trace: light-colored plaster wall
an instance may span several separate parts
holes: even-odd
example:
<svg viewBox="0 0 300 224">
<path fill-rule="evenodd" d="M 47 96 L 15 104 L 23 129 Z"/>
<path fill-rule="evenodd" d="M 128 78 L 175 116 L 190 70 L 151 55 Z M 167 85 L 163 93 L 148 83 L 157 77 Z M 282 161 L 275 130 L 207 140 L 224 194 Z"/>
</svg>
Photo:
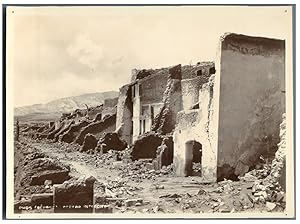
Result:
<svg viewBox="0 0 300 224">
<path fill-rule="evenodd" d="M 133 115 L 132 119 L 133 123 L 133 133 L 132 142 L 134 142 L 138 137 L 140 133 L 140 116 L 141 108 L 140 97 L 138 96 L 134 96 L 136 97 L 132 99 L 133 101 Z"/>
<path fill-rule="evenodd" d="M 132 108 L 131 89 L 131 85 L 126 85 L 122 87 L 121 87 L 119 91 L 119 94 L 117 106 L 116 130 L 119 133 L 120 137 L 124 139 L 127 143 L 127 144 L 131 144 L 132 140 L 132 112 Z M 101 116 L 104 117 L 104 115 Z"/>
<path fill-rule="evenodd" d="M 196 77 L 196 78 L 189 79 L 185 79 L 181 81 L 182 91 L 182 100 L 183 108 L 184 110 L 188 110 L 192 108 L 192 106 L 199 102 L 199 90 L 201 87 L 201 81 L 200 77 Z"/>
<path fill-rule="evenodd" d="M 173 135 L 174 145 L 174 163 L 177 176 L 184 176 L 184 170 L 186 158 L 185 157 L 185 143 L 190 140 L 194 140 L 199 142 L 202 146 L 202 177 L 204 181 L 209 181 L 213 182 L 216 181 L 217 167 L 217 162 L 216 133 L 217 129 L 212 126 L 217 125 L 215 121 L 217 117 L 214 113 L 214 75 L 207 84 L 204 84 L 199 93 L 199 109 L 188 110 L 182 111 L 178 113 L 177 123 L 175 131 Z"/>
</svg>

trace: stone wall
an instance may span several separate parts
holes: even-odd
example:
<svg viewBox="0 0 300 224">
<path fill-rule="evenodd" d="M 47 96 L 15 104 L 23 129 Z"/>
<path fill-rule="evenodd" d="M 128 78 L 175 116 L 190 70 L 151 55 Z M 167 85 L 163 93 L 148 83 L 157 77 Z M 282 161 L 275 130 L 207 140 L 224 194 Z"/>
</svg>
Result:
<svg viewBox="0 0 300 224">
<path fill-rule="evenodd" d="M 169 75 L 168 69 L 157 69 L 154 74 L 152 69 L 152 75 L 146 75 L 143 79 L 137 80 L 137 82 L 132 85 L 132 91 L 136 91 L 134 95 L 132 95 L 133 109 L 133 142 L 137 139 L 139 135 L 149 131 L 150 132 L 154 117 L 159 113 L 163 105 L 163 100 L 164 94 L 168 80 Z M 151 107 L 153 107 L 153 115 L 151 115 Z"/>
<path fill-rule="evenodd" d="M 80 122 L 81 123 L 71 125 L 71 126 L 63 135 L 62 133 L 61 141 L 63 141 L 69 143 L 73 142 L 75 139 L 79 134 L 82 129 L 88 125 L 89 125 L 89 122 L 87 121 L 84 121 Z"/>
<path fill-rule="evenodd" d="M 214 76 L 212 76 L 208 83 L 204 84 L 199 91 L 199 109 L 192 109 L 179 112 L 177 116 L 177 122 L 175 131 L 173 135 L 174 143 L 174 162 L 176 174 L 179 176 L 185 176 L 185 167 L 187 159 L 185 151 L 186 151 L 185 144 L 190 141 L 198 141 L 202 146 L 202 159 L 201 164 L 202 168 L 201 175 L 204 181 L 209 181 L 213 182 L 216 181 L 217 167 L 216 168 L 217 160 L 216 135 L 216 122 L 218 118 L 216 113 L 213 112 L 216 105 L 214 102 Z"/>
<path fill-rule="evenodd" d="M 131 148 L 131 154 L 132 160 L 145 159 L 155 159 L 157 155 L 157 147 L 161 145 L 163 139 L 166 139 L 166 144 L 168 148 L 168 158 L 173 158 L 173 141 L 171 136 L 164 136 L 153 132 L 150 132 L 139 136 Z M 170 164 L 165 164 L 168 165 Z"/>
<path fill-rule="evenodd" d="M 203 79 L 206 79 L 206 83 L 207 82 L 210 76 L 215 73 L 215 68 L 214 70 L 215 65 L 214 62 L 199 62 L 195 65 L 186 65 L 181 67 L 182 77 L 182 79 L 190 79 L 198 77 L 203 77 Z"/>
<path fill-rule="evenodd" d="M 103 134 L 110 132 L 114 132 L 116 128 L 116 114 L 112 115 L 110 115 L 104 118 L 100 121 L 95 122 L 88 125 L 83 128 L 75 139 L 74 142 L 80 145 L 82 145 L 84 141 L 85 136 L 89 133 L 90 134 L 92 134 L 97 138 L 95 139 L 99 139 L 105 135 Z"/>
<path fill-rule="evenodd" d="M 192 108 L 199 100 L 199 91 L 201 87 L 205 82 L 203 84 L 202 80 L 200 77 L 200 76 L 190 79 L 186 79 L 181 81 L 182 91 L 182 96 L 183 108 L 184 110 L 188 110 Z"/>
<path fill-rule="evenodd" d="M 64 182 L 63 184 L 57 185 L 54 186 L 54 213 L 89 213 L 93 212 L 94 202 L 94 183 L 96 180 L 93 176 L 88 177 L 82 176 L 77 179 L 74 178 Z"/>
<path fill-rule="evenodd" d="M 141 108 L 141 104 L 139 94 L 139 85 L 137 84 L 133 84 L 131 88 L 132 88 L 132 92 L 135 92 L 135 95 L 132 94 L 133 114 L 132 112 L 132 127 L 133 131 L 132 138 L 132 142 L 133 142 L 137 139 L 140 134 L 140 120 Z"/>
<path fill-rule="evenodd" d="M 269 177 L 273 183 L 274 183 L 278 182 L 282 188 L 282 189 L 286 190 L 286 114 L 282 114 L 282 122 L 280 125 L 280 141 L 278 144 L 278 149 L 276 153 L 275 152 L 275 157 L 273 161 L 272 160 L 271 172 L 269 176 Z"/>
<path fill-rule="evenodd" d="M 285 42 L 281 40 L 255 37 L 233 34 L 226 34 L 222 39 L 220 45 L 221 48 L 219 69 L 216 75 L 220 77 L 218 141 L 218 170 L 222 171 L 222 167 L 232 167 L 235 175 L 242 175 L 254 166 L 260 155 L 271 153 L 276 150 L 279 139 L 279 125 L 281 121 L 281 116 L 285 111 Z"/>
<path fill-rule="evenodd" d="M 169 69 L 169 75 L 167 84 L 164 91 L 162 100 L 163 106 L 160 112 L 156 115 L 152 125 L 151 130 L 159 133 L 164 135 L 170 133 L 174 132 L 177 117 L 177 113 L 182 110 L 182 101 L 181 78 L 181 65 L 177 65 Z"/>
<path fill-rule="evenodd" d="M 157 103 L 162 102 L 163 95 L 168 79 L 168 74 L 162 73 L 163 74 L 158 73 L 145 78 L 139 81 L 139 85 L 140 99 L 142 104 L 146 104 Z"/>
<path fill-rule="evenodd" d="M 133 108 L 131 92 L 131 85 L 126 85 L 122 87 L 121 87 L 119 91 L 119 94 L 117 108 L 116 129 L 117 132 L 121 138 L 125 140 L 127 144 L 131 144 L 132 142 L 132 124 Z"/>
</svg>

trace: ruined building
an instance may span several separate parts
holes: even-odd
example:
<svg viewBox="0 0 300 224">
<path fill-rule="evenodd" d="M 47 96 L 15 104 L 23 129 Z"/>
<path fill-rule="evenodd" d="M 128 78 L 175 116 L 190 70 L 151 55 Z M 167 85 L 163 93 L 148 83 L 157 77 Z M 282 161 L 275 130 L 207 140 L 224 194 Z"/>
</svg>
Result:
<svg viewBox="0 0 300 224">
<path fill-rule="evenodd" d="M 195 150 L 201 149 L 201 155 L 202 177 L 206 180 L 214 181 L 223 177 L 232 178 L 244 174 L 257 164 L 261 155 L 265 157 L 275 154 L 279 140 L 279 127 L 282 115 L 285 111 L 285 42 L 281 40 L 262 38 L 233 34 L 228 34 L 221 37 L 216 65 L 216 74 L 210 78 L 209 82 L 203 85 L 197 94 L 199 106 L 195 109 L 190 109 L 179 112 L 177 125 L 174 134 L 174 161 L 178 175 L 185 175 L 190 172 L 191 163 L 195 158 Z"/>
<path fill-rule="evenodd" d="M 120 88 L 120 93 L 117 108 L 117 120 L 116 127 L 121 137 L 126 140 L 128 144 L 132 144 L 139 136 L 147 132 L 153 131 L 162 134 L 171 133 L 175 127 L 178 112 L 185 108 L 191 107 L 197 103 L 197 97 L 188 97 L 190 91 L 197 91 L 201 85 L 207 82 L 211 74 L 215 71 L 213 62 L 206 62 L 195 65 L 189 65 L 185 66 L 177 65 L 172 67 L 152 70 L 133 70 L 131 83 Z"/>
<path fill-rule="evenodd" d="M 285 111 L 285 40 L 279 40 L 235 34 L 226 34 L 221 38 L 215 62 L 199 62 L 194 65 L 178 65 L 157 69 L 132 70 L 131 82 L 121 87 L 119 91 L 119 97 L 105 100 L 103 105 L 93 108 L 77 110 L 69 114 L 64 114 L 62 119 L 39 133 L 40 137 L 71 143 L 78 143 L 84 151 L 94 152 L 94 148 L 101 147 L 104 153 L 111 149 L 119 151 L 130 148 L 132 160 L 145 159 L 162 159 L 156 163 L 162 166 L 173 164 L 177 176 L 200 176 L 205 181 L 212 182 L 226 178 L 234 179 L 246 173 L 257 165 L 261 157 L 268 158 L 273 158 L 280 142 L 279 133 L 279 128 L 282 121 L 282 115 Z M 158 148 L 167 150 L 165 154 L 160 154 Z"/>
<path fill-rule="evenodd" d="M 209 62 L 183 66 L 179 65 L 172 67 L 153 70 L 133 70 L 131 83 L 120 88 L 120 93 L 117 106 L 116 131 L 129 144 L 133 144 L 143 133 L 153 132 L 165 135 L 172 134 L 174 144 L 173 161 L 177 175 L 182 176 L 199 175 L 206 181 L 215 181 L 224 177 L 234 178 L 247 172 L 257 164 L 260 156 L 266 156 L 274 155 L 279 141 L 279 127 L 282 115 L 285 111 L 285 42 L 281 40 L 247 36 L 235 34 L 226 34 L 221 39 L 217 55 L 216 63 Z M 198 174 L 193 171 L 193 163 L 199 163 L 202 169 Z M 152 142 L 148 140 L 147 144 L 151 147 Z M 140 147 L 140 151 L 149 149 Z M 154 143 L 153 148 L 158 147 Z"/>
</svg>

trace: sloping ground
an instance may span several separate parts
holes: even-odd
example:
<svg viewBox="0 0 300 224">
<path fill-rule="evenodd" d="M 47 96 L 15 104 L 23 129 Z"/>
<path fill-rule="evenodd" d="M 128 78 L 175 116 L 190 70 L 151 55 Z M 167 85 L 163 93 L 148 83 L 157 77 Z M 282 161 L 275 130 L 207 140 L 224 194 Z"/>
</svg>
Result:
<svg viewBox="0 0 300 224">
<path fill-rule="evenodd" d="M 29 196 L 34 193 L 42 193 L 47 191 L 44 186 L 44 182 L 47 180 L 51 180 L 53 184 L 57 183 L 62 183 L 69 178 L 69 174 L 70 168 L 64 165 L 57 160 L 50 158 L 46 157 L 46 155 L 36 148 L 26 144 L 17 142 L 15 144 L 14 160 L 15 186 L 15 196 L 18 201 L 22 197 Z"/>
<path fill-rule="evenodd" d="M 103 120 L 93 123 L 90 124 L 85 127 L 76 138 L 74 143 L 79 143 L 77 144 L 82 145 L 84 141 L 85 135 L 89 133 L 95 135 L 95 136 L 98 140 L 105 132 L 113 132 L 115 131 L 116 121 L 116 114 L 112 115 L 107 115 Z"/>
</svg>

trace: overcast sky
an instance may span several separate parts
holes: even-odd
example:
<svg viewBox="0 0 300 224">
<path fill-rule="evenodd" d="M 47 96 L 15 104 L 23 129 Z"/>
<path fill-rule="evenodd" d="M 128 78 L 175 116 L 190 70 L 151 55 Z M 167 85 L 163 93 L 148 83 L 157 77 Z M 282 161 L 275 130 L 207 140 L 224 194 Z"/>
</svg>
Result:
<svg viewBox="0 0 300 224">
<path fill-rule="evenodd" d="M 88 93 L 114 90 L 118 91 L 119 87 L 129 82 L 132 68 L 156 68 L 179 64 L 188 64 L 192 62 L 215 60 L 218 41 L 220 36 L 226 32 L 231 32 L 284 39 L 289 37 L 291 9 L 284 7 L 205 7 L 61 7 L 9 8 L 8 13 L 7 37 L 10 42 L 8 46 L 8 62 L 7 75 L 13 79 L 14 105 L 19 106 L 47 102 L 54 99 Z"/>
</svg>

